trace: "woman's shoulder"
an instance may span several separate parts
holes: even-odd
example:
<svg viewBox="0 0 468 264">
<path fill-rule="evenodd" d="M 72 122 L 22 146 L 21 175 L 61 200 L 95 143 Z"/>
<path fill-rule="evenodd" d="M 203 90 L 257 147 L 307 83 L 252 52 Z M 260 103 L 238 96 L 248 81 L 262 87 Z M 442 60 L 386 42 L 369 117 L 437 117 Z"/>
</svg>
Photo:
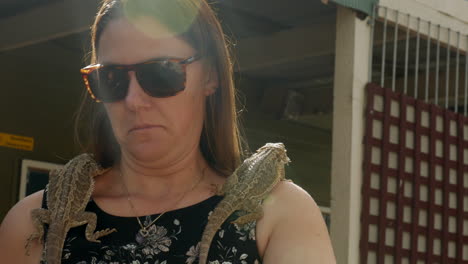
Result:
<svg viewBox="0 0 468 264">
<path fill-rule="evenodd" d="M 13 224 L 11 227 L 17 227 L 20 223 L 25 225 L 29 223 L 32 227 L 32 223 L 30 215 L 33 209 L 41 208 L 44 194 L 44 190 L 41 190 L 28 196 L 22 199 L 11 208 L 3 220 L 1 226 L 0 231 L 5 231 L 7 225 Z"/>
<path fill-rule="evenodd" d="M 315 209 L 320 211 L 315 201 L 311 195 L 305 190 L 300 186 L 296 184 L 292 181 L 287 180 L 283 180 L 278 183 L 272 191 L 269 197 L 266 199 L 271 201 L 268 203 L 266 203 L 267 207 L 269 205 L 275 207 L 275 211 L 278 212 L 278 209 L 287 210 L 292 210 L 292 208 L 306 206 L 310 209 Z M 278 216 L 282 216 L 284 214 L 278 213 Z M 271 200 L 275 201 L 273 206 Z"/>
<path fill-rule="evenodd" d="M 42 247 L 38 240 L 31 242 L 30 255 L 26 257 L 25 245 L 28 239 L 35 231 L 35 230 L 31 216 L 31 211 L 34 209 L 41 208 L 44 191 L 41 190 L 24 198 L 11 208 L 5 217 L 0 227 L 0 255 L 2 256 L 2 260 L 12 260 L 5 262 L 12 263 L 37 263 L 40 258 Z"/>
<path fill-rule="evenodd" d="M 264 217 L 258 221 L 257 236 L 259 239 L 259 248 L 265 262 L 270 262 L 267 260 L 282 260 L 276 263 L 287 263 L 294 262 L 294 256 L 302 256 L 305 261 L 313 257 L 319 257 L 322 259 L 328 259 L 331 261 L 323 263 L 333 263 L 334 258 L 330 240 L 327 229 L 320 210 L 318 206 L 310 194 L 298 185 L 289 181 L 280 181 L 263 203 L 263 209 Z M 286 252 L 293 254 L 289 256 Z M 308 248 L 314 248 L 310 251 Z"/>
<path fill-rule="evenodd" d="M 280 181 L 266 198 L 263 203 L 263 216 L 259 223 L 265 226 L 264 230 L 270 234 L 274 227 L 276 225 L 284 218 L 285 214 L 290 213 L 290 211 L 294 211 L 304 206 L 309 207 L 309 210 L 319 210 L 314 200 L 308 192 L 298 185 L 292 182 L 293 181 Z"/>
</svg>

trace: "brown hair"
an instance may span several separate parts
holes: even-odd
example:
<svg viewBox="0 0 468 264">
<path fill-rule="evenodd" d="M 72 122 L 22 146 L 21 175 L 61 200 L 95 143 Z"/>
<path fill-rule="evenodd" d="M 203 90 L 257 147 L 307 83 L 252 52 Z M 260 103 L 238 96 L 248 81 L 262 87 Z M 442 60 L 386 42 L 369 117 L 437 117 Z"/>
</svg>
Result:
<svg viewBox="0 0 468 264">
<path fill-rule="evenodd" d="M 142 15 L 154 17 L 186 41 L 202 56 L 207 59 L 209 67 L 213 67 L 217 70 L 219 85 L 215 93 L 208 97 L 206 101 L 206 109 L 204 125 L 200 141 L 200 148 L 204 157 L 213 168 L 225 175 L 229 175 L 240 163 L 244 142 L 240 134 L 236 110 L 236 93 L 233 80 L 233 69 L 231 61 L 229 48 L 220 24 L 209 4 L 204 0 L 103 0 L 91 30 L 91 63 L 96 63 L 97 56 L 96 52 L 101 34 L 106 26 L 111 20 L 124 16 L 130 18 Z M 113 134 L 111 126 L 103 105 L 92 101 L 84 90 L 82 102 L 78 111 L 75 124 L 76 139 L 82 150 L 93 153 L 97 161 L 104 167 L 111 167 L 120 158 L 120 150 Z"/>
</svg>

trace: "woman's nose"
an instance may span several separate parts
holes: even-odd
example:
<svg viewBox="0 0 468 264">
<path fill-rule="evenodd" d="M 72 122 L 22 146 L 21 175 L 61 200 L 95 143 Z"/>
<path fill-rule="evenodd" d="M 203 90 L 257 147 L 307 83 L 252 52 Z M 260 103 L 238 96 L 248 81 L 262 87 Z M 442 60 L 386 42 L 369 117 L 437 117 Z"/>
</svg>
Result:
<svg viewBox="0 0 468 264">
<path fill-rule="evenodd" d="M 151 97 L 148 95 L 146 93 L 140 85 L 136 77 L 136 73 L 133 71 L 129 71 L 128 73 L 129 81 L 129 85 L 127 95 L 125 99 L 125 101 L 129 108 L 134 109 L 147 107 L 150 105 L 150 101 Z"/>
</svg>

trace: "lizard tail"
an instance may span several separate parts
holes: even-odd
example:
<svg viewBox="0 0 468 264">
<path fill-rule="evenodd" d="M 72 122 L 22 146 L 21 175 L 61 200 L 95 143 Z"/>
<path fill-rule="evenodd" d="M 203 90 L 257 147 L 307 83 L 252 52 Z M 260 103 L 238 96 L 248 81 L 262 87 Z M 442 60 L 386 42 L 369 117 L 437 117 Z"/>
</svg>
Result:
<svg viewBox="0 0 468 264">
<path fill-rule="evenodd" d="M 209 250 L 212 242 L 217 232 L 224 222 L 228 217 L 230 215 L 235 211 L 233 210 L 225 210 L 231 208 L 230 204 L 223 199 L 218 205 L 210 216 L 207 224 L 204 230 L 200 244 L 199 259 L 199 264 L 206 264 L 207 262 Z"/>
<path fill-rule="evenodd" d="M 62 223 L 62 225 L 56 224 L 51 224 L 49 230 L 47 233 L 47 237 L 45 247 L 45 260 L 47 264 L 60 264 L 62 259 L 62 253 L 66 235 L 66 229 Z"/>
</svg>

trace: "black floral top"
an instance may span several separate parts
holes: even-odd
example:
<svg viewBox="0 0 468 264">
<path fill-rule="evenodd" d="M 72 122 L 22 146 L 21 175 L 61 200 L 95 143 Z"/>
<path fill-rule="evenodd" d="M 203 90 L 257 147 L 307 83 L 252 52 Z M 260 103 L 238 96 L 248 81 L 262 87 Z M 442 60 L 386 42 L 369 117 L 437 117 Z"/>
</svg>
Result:
<svg viewBox="0 0 468 264">
<path fill-rule="evenodd" d="M 85 225 L 70 229 L 65 240 L 62 257 L 62 263 L 85 264 L 185 264 L 198 264 L 199 243 L 209 215 L 222 198 L 222 196 L 213 196 L 205 200 L 191 206 L 167 212 L 150 227 L 148 234 L 144 240 L 136 237 L 140 227 L 135 217 L 119 217 L 108 214 L 100 209 L 93 200 L 88 203 L 86 210 L 97 214 L 97 231 L 109 228 L 116 228 L 117 232 L 112 233 L 99 239 L 101 243 L 88 242 L 85 237 Z M 236 212 L 221 226 L 212 242 L 208 257 L 208 264 L 260 264 L 261 260 L 256 245 L 255 230 L 256 222 L 249 223 L 241 227 L 230 223 L 236 216 Z M 139 218 L 145 226 L 160 215 L 157 214 Z M 42 208 L 46 208 L 45 201 Z"/>
</svg>

